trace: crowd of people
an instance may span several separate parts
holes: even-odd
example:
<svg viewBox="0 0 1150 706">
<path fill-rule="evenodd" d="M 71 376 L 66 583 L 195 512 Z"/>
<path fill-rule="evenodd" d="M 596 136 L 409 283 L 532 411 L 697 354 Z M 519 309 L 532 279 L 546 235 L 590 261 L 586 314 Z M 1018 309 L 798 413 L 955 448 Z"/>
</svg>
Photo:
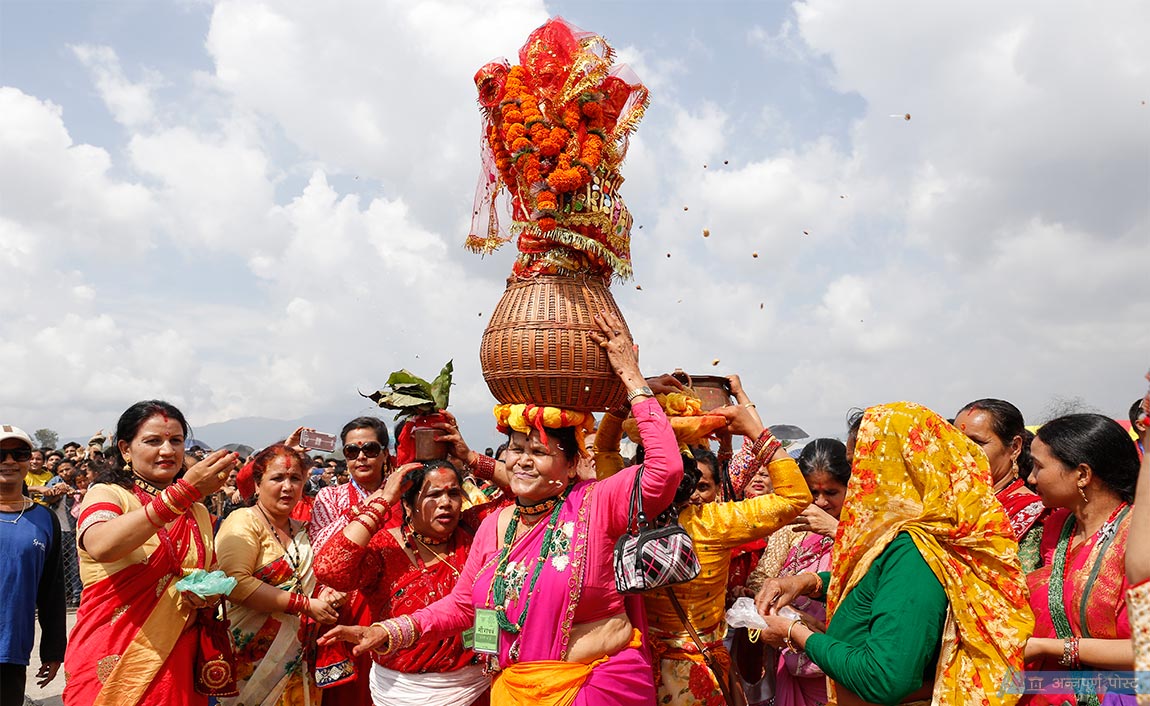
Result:
<svg viewBox="0 0 1150 706">
<path fill-rule="evenodd" d="M 683 390 L 674 376 L 643 377 L 624 327 L 607 314 L 595 334 L 628 394 L 628 404 L 600 416 L 534 405 L 498 405 L 494 416 L 508 443 L 484 454 L 471 449 L 450 412 L 436 424 L 445 459 L 394 458 L 389 427 L 372 415 L 353 419 L 339 432 L 342 460 L 311 454 L 300 443 L 302 429 L 251 455 L 185 448 L 189 427 L 180 409 L 156 399 L 133 404 L 119 417 L 114 435 L 56 451 L 41 449 L 18 426 L 0 426 L 0 706 L 22 704 L 37 621 L 42 666 L 33 678 L 47 685 L 63 666 L 65 704 L 376 704 L 675 704 L 1090 704 L 1135 702 L 1098 676 L 1147 669 L 1150 549 L 1150 476 L 1140 458 L 1146 434 L 1141 400 L 1129 410 L 1137 440 L 1112 418 L 1076 413 L 1046 421 L 1031 433 L 1017 407 L 1000 399 L 973 400 L 948 418 L 909 401 L 872 406 L 850 418 L 842 441 L 824 437 L 790 449 L 772 434 L 735 375 L 729 381 L 734 403 L 716 409 L 718 446 L 671 423 L 659 399 Z M 637 594 L 618 591 L 615 547 L 635 529 L 634 495 L 651 525 L 680 528 L 690 539 L 699 574 L 688 581 Z M 177 584 L 197 569 L 220 572 L 235 583 L 209 594 Z M 759 628 L 728 626 L 727 611 L 752 598 Z M 620 455 L 622 426 L 632 423 L 641 442 L 635 459 Z M 1089 674 L 1095 681 L 1060 682 L 1049 673 Z M 65 636 L 65 607 L 77 606 L 75 627 Z"/>
</svg>

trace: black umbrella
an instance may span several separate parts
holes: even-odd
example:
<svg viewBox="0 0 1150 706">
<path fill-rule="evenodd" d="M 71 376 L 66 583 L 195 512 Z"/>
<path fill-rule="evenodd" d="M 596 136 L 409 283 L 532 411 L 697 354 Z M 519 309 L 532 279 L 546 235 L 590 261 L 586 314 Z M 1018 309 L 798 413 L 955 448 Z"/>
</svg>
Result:
<svg viewBox="0 0 1150 706">
<path fill-rule="evenodd" d="M 794 425 L 784 424 L 776 424 L 769 427 L 772 434 L 775 438 L 781 441 L 794 441 L 808 438 L 809 434 L 799 427 Z"/>
<path fill-rule="evenodd" d="M 239 454 L 242 457 L 246 458 L 251 456 L 255 449 L 249 445 L 237 443 L 230 443 L 219 447 L 222 449 L 232 451 Z"/>
</svg>

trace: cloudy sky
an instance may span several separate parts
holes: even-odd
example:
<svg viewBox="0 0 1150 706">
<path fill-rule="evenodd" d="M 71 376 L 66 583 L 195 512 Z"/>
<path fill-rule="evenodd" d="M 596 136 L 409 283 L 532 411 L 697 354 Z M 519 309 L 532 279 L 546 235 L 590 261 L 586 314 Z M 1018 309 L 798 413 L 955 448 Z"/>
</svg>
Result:
<svg viewBox="0 0 1150 706">
<path fill-rule="evenodd" d="M 451 357 L 457 370 L 453 407 L 479 425 L 493 401 L 479 375 L 478 341 L 510 269 L 512 249 L 482 259 L 463 249 L 479 165 L 479 118 L 471 76 L 488 59 L 513 56 L 528 33 L 552 14 L 605 35 L 652 90 L 652 106 L 631 146 L 623 193 L 637 221 L 632 241 L 636 279 L 613 288 L 640 345 L 645 372 L 740 373 L 767 420 L 798 423 L 817 433 L 839 434 L 848 407 L 912 398 L 948 414 L 977 396 L 1010 398 L 1035 422 L 1059 399 L 1072 398 L 1119 418 L 1145 387 L 1141 377 L 1150 364 L 1150 49 L 1150 5 L 1141 0 L 1035 2 L 603 2 L 343 0 L 88 2 L 0 0 L 0 279 L 6 284 L 0 329 L 3 422 L 79 436 L 111 423 L 130 402 L 147 397 L 168 398 L 200 425 L 249 415 L 290 419 L 314 412 L 352 415 L 366 408 L 356 390 L 372 390 L 400 366 L 431 377 Z"/>
</svg>

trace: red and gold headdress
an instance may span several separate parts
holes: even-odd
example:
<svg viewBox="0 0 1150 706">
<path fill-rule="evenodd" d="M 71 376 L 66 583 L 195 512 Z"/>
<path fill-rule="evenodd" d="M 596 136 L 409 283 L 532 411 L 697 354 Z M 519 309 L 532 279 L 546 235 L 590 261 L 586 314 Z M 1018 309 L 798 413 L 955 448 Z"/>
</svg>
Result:
<svg viewBox="0 0 1150 706">
<path fill-rule="evenodd" d="M 529 435 L 533 429 L 538 431 L 543 442 L 547 443 L 546 428 L 556 429 L 566 427 L 573 427 L 580 454 L 586 456 L 585 435 L 593 431 L 595 427 L 594 414 L 555 407 L 530 404 L 499 404 L 494 407 L 493 412 L 496 419 L 498 432 L 506 434 L 513 430 Z"/>
<path fill-rule="evenodd" d="M 629 240 L 632 218 L 617 191 L 623 180 L 618 170 L 626 154 L 628 136 L 634 131 L 648 104 L 648 91 L 626 66 L 612 66 L 614 52 L 601 36 L 581 30 L 556 17 L 534 31 L 519 52 L 519 66 L 502 59 L 487 64 L 476 73 L 475 80 L 484 117 L 483 170 L 477 190 L 468 248 L 486 255 L 517 235 L 520 254 L 512 273 L 521 278 L 539 274 L 589 274 L 627 278 L 631 273 Z M 509 233 L 500 226 L 495 200 L 505 187 L 509 193 L 512 224 Z"/>
</svg>

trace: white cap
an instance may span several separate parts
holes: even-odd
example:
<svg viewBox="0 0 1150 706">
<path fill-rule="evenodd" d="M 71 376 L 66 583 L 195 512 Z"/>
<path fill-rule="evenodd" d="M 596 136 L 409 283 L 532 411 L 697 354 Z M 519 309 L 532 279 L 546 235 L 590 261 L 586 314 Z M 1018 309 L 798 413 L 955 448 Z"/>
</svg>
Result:
<svg viewBox="0 0 1150 706">
<path fill-rule="evenodd" d="M 28 434 L 21 429 L 17 427 L 9 425 L 0 425 L 0 441 L 14 438 L 24 442 L 32 449 L 36 448 Z"/>
</svg>

